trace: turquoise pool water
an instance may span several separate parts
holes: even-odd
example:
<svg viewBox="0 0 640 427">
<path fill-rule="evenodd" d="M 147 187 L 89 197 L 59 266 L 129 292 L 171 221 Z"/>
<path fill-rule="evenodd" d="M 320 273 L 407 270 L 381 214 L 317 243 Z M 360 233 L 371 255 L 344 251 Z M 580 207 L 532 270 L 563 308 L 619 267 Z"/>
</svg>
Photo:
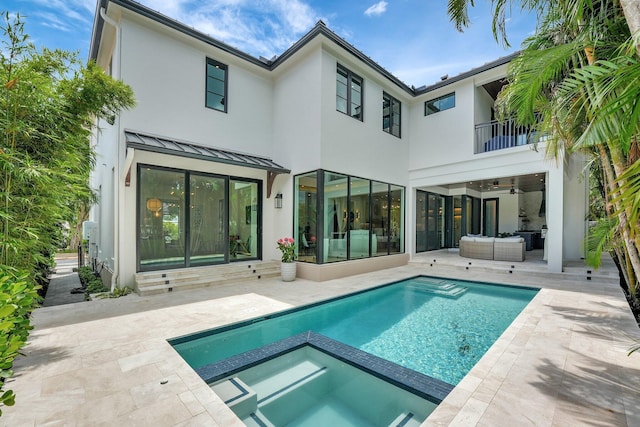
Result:
<svg viewBox="0 0 640 427">
<path fill-rule="evenodd" d="M 338 299 L 282 312 L 269 316 L 172 340 L 172 344 L 182 357 L 195 369 L 309 330 L 313 331 L 413 370 L 455 385 L 461 380 L 536 294 L 538 289 L 496 285 L 484 283 L 425 277 L 417 277 Z"/>
<path fill-rule="evenodd" d="M 247 426 L 295 426 L 304 427 L 329 426 L 352 427 L 389 426 L 418 427 L 434 409 L 437 405 L 315 349 L 304 347 L 237 373 L 233 376 L 213 384 L 212 388 Z"/>
</svg>

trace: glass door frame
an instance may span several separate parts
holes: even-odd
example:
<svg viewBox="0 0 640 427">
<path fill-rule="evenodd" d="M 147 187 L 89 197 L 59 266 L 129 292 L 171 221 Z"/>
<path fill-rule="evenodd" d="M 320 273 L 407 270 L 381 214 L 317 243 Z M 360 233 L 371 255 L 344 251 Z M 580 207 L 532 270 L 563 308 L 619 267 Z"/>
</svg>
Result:
<svg viewBox="0 0 640 427">
<path fill-rule="evenodd" d="M 499 198 L 487 198 L 482 200 L 483 206 L 482 234 L 489 237 L 497 237 L 499 230 Z M 488 202 L 495 202 L 495 210 L 494 208 L 495 214 L 493 220 L 494 236 L 489 236 L 487 232 L 487 222 L 489 219 L 487 213 L 487 206 Z"/>
</svg>

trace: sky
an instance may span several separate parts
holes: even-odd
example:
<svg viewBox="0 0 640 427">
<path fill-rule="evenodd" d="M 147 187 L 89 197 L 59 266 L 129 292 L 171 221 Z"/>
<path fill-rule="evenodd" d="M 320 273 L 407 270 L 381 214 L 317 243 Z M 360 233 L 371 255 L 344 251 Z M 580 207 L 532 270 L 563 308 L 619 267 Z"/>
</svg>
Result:
<svg viewBox="0 0 640 427">
<path fill-rule="evenodd" d="M 507 17 L 507 33 L 511 46 L 507 48 L 495 41 L 492 34 L 490 0 L 476 0 L 476 7 L 470 9 L 471 26 L 462 33 L 457 31 L 446 14 L 447 0 L 139 0 L 142 4 L 256 57 L 262 56 L 268 58 L 281 54 L 313 27 L 321 19 L 330 29 L 408 85 L 418 87 L 435 83 L 444 75 L 451 77 L 516 51 L 524 39 L 533 34 L 536 18 L 521 13 L 515 7 Z M 79 52 L 81 60 L 87 59 L 96 4 L 96 0 L 0 0 L 0 11 L 20 14 L 25 24 L 25 31 L 37 47 L 57 48 Z"/>
</svg>

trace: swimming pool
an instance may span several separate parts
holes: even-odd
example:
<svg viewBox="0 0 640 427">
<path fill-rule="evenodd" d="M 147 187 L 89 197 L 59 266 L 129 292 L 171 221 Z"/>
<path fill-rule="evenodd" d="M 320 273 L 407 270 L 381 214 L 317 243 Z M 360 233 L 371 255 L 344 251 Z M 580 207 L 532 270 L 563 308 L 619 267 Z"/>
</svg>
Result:
<svg viewBox="0 0 640 427">
<path fill-rule="evenodd" d="M 343 297 L 274 314 L 170 340 L 177 352 L 195 369 L 250 351 L 309 330 L 449 384 L 456 385 L 475 364 L 536 294 L 539 289 L 421 276 Z"/>
</svg>

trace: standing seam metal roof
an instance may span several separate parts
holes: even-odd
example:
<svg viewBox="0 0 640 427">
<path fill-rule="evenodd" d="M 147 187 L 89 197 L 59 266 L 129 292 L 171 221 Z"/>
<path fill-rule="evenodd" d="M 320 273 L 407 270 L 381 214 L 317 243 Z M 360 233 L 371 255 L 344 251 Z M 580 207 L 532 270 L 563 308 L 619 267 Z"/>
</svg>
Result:
<svg viewBox="0 0 640 427">
<path fill-rule="evenodd" d="M 289 170 L 267 158 L 226 150 L 202 146 L 170 139 L 147 135 L 130 131 L 125 131 L 125 136 L 127 147 L 153 152 L 192 158 L 253 168 L 262 169 L 273 172 L 280 173 L 291 173 Z"/>
</svg>

